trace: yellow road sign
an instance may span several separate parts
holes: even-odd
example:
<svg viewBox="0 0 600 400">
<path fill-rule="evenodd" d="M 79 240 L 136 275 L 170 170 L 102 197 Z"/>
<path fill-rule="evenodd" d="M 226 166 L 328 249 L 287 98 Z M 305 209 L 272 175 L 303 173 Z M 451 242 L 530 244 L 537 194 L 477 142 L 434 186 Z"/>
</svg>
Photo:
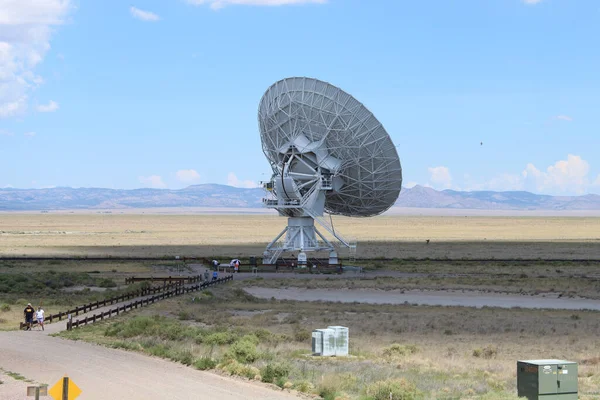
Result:
<svg viewBox="0 0 600 400">
<path fill-rule="evenodd" d="M 73 400 L 77 398 L 83 391 L 71 380 L 67 376 L 59 380 L 49 391 L 48 389 L 48 394 L 56 400 Z M 67 391 L 65 391 L 65 382 L 66 384 Z"/>
</svg>

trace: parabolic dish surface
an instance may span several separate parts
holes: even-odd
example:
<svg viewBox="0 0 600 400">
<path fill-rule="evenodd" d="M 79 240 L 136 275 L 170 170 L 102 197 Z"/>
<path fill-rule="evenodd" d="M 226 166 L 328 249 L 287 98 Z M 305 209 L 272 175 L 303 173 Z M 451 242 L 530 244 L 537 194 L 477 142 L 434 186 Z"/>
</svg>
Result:
<svg viewBox="0 0 600 400">
<path fill-rule="evenodd" d="M 384 127 L 364 105 L 342 90 L 326 82 L 306 77 L 294 77 L 284 79 L 273 84 L 266 92 L 260 102 L 258 119 L 263 150 L 274 170 L 284 161 L 282 150 L 299 135 L 304 135 L 312 142 L 323 141 L 330 155 L 342 161 L 341 167 L 333 173 L 345 182 L 339 190 L 328 192 L 324 210 L 331 214 L 351 216 L 374 216 L 386 211 L 394 204 L 401 190 L 402 172 L 400 161 L 395 147 Z"/>
</svg>

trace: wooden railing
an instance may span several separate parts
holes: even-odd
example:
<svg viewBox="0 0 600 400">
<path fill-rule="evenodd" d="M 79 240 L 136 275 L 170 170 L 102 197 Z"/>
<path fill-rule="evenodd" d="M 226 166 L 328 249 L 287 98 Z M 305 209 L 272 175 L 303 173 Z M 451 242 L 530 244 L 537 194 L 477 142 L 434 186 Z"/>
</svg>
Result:
<svg viewBox="0 0 600 400">
<path fill-rule="evenodd" d="M 130 284 L 136 282 L 143 282 L 147 281 L 169 283 L 176 282 L 182 282 L 188 284 L 199 282 L 202 282 L 202 278 L 199 274 L 198 276 L 184 277 L 171 277 L 173 276 L 165 277 L 129 277 L 125 279 L 125 284 Z"/>
<path fill-rule="evenodd" d="M 180 285 L 171 290 L 165 291 L 157 295 L 126 304 L 122 306 L 97 314 L 92 315 L 80 320 L 71 321 L 67 321 L 67 330 L 69 330 L 101 320 L 105 318 L 109 318 L 113 315 L 119 315 L 119 313 L 125 312 L 154 303 L 158 301 L 196 291 L 201 290 L 214 285 L 227 282 L 233 279 L 233 275 L 229 275 L 229 276 L 191 286 L 184 286 Z"/>
<path fill-rule="evenodd" d="M 56 320 L 61 321 L 70 314 L 77 316 L 81 313 L 85 313 L 94 309 L 95 309 L 134 298 L 141 297 L 170 290 L 176 287 L 183 285 L 183 282 L 177 282 L 164 286 L 152 287 L 141 289 L 110 298 L 93 302 L 76 307 L 70 310 L 64 311 L 54 314 L 50 314 L 44 318 L 44 323 L 51 323 Z M 19 328 L 22 329 L 25 327 L 26 323 L 21 322 Z M 33 326 L 37 324 L 35 317 L 31 325 Z"/>
</svg>

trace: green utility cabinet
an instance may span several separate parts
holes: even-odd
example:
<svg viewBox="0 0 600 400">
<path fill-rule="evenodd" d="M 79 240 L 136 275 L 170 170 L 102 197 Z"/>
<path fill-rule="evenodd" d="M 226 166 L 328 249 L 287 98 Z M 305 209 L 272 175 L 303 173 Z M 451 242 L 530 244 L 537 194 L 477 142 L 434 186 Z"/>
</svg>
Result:
<svg viewBox="0 0 600 400">
<path fill-rule="evenodd" d="M 577 363 L 568 361 L 551 359 L 549 360 L 526 360 L 517 362 L 517 385 L 519 397 L 525 397 L 529 400 L 578 400 L 578 367 Z"/>
</svg>

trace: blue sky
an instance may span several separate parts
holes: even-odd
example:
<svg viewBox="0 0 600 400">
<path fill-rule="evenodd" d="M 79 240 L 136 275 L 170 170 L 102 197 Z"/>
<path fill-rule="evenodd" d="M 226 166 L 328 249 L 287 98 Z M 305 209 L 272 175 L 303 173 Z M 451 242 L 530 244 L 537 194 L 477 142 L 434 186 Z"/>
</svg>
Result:
<svg viewBox="0 0 600 400">
<path fill-rule="evenodd" d="M 37 188 L 55 186 L 123 188 L 154 187 L 179 188 L 198 183 L 219 183 L 250 187 L 271 174 L 261 149 L 257 121 L 257 105 L 264 91 L 274 82 L 287 76 L 309 76 L 328 81 L 352 94 L 376 115 L 396 143 L 403 167 L 404 183 L 463 190 L 524 190 L 553 194 L 600 193 L 600 133 L 598 127 L 600 80 L 600 6 L 596 0 L 458 0 L 454 1 L 350 0 L 142 0 L 132 1 L 0 0 L 0 187 Z"/>
</svg>

